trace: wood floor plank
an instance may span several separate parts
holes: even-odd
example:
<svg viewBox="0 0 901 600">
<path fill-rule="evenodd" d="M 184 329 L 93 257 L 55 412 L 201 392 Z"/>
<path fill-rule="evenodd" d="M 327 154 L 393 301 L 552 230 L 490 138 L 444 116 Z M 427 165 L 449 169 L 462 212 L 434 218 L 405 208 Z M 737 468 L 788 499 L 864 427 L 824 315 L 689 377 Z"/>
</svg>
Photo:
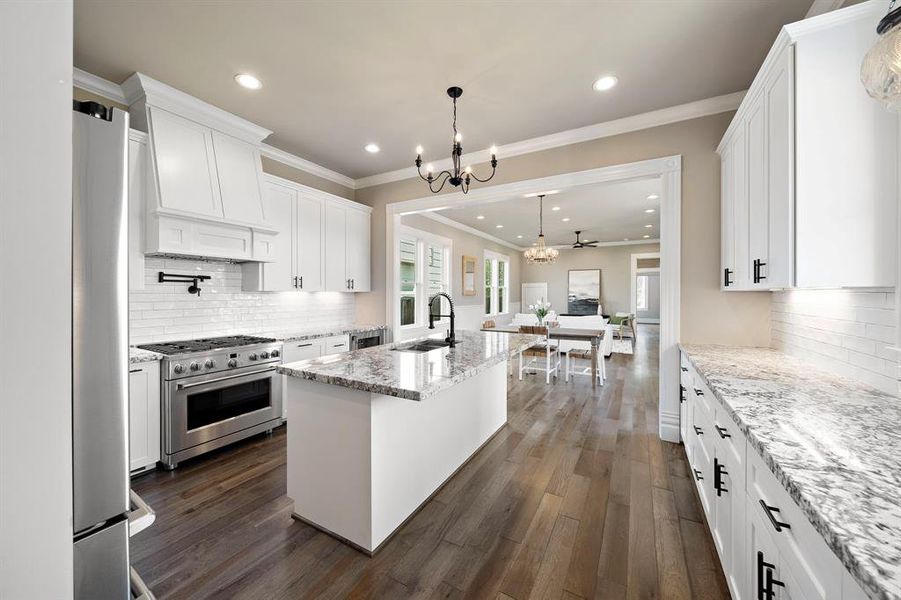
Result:
<svg viewBox="0 0 901 600">
<path fill-rule="evenodd" d="M 528 596 L 536 578 L 555 524 L 562 501 L 561 497 L 550 494 L 544 494 L 542 498 L 521 544 L 518 552 L 507 571 L 501 586 L 501 591 L 515 598 L 524 598 Z"/>
<path fill-rule="evenodd" d="M 557 519 L 531 591 L 528 597 L 532 599 L 560 598 L 564 590 L 565 576 L 571 559 L 579 522 L 561 514 Z"/>
</svg>

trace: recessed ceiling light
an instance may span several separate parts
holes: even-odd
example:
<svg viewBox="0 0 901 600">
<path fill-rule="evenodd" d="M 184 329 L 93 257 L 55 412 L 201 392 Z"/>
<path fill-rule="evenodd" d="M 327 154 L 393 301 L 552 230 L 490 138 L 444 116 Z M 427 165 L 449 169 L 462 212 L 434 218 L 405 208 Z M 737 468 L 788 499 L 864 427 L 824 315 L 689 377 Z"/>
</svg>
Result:
<svg viewBox="0 0 901 600">
<path fill-rule="evenodd" d="M 363 149 L 370 153 L 377 153 L 381 150 L 380 149 L 378 145 L 374 143 L 370 143 L 363 147 L 365 148 Z"/>
<path fill-rule="evenodd" d="M 519 239 L 522 239 L 523 237 L 523 235 L 517 235 L 518 240 Z"/>
<path fill-rule="evenodd" d="M 559 206 L 555 206 L 551 209 L 554 211 L 559 211 L 560 209 L 560 207 Z"/>
<path fill-rule="evenodd" d="M 651 237 L 648 235 L 644 235 L 643 237 L 644 239 L 648 239 Z"/>
<path fill-rule="evenodd" d="M 609 75 L 601 77 L 594 82 L 593 87 L 596 91 L 604 91 L 608 90 L 612 88 L 618 83 L 618 79 L 615 76 Z"/>
<path fill-rule="evenodd" d="M 652 224 L 648 224 L 643 227 L 647 228 L 652 228 L 653 226 Z"/>
<path fill-rule="evenodd" d="M 643 212 L 650 214 L 655 212 L 655 209 L 650 208 L 652 209 L 647 209 Z"/>
<path fill-rule="evenodd" d="M 500 229 L 504 227 L 502 224 L 498 224 L 497 226 L 496 224 L 496 228 Z"/>
<path fill-rule="evenodd" d="M 569 222 L 570 220 L 570 218 L 568 217 L 566 217 L 562 219 L 562 222 Z"/>
<path fill-rule="evenodd" d="M 478 215 L 476 218 L 479 220 L 481 220 L 485 219 L 484 215 Z"/>
<path fill-rule="evenodd" d="M 235 75 L 235 81 L 240 85 L 245 88 L 253 90 L 259 90 L 262 86 L 261 81 L 253 75 L 242 73 Z"/>
<path fill-rule="evenodd" d="M 659 195 L 657 194 L 651 194 L 647 196 L 648 201 L 649 200 L 654 200 L 659 199 Z"/>
<path fill-rule="evenodd" d="M 623 241 L 629 241 L 629 238 L 623 238 Z"/>
</svg>

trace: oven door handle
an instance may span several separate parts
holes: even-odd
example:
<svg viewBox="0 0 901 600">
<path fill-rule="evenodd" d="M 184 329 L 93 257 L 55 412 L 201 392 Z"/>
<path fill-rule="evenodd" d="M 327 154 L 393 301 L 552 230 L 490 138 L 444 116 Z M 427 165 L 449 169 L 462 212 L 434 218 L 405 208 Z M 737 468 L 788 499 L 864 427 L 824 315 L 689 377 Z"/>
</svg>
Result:
<svg viewBox="0 0 901 600">
<path fill-rule="evenodd" d="M 181 390 L 228 380 L 265 373 L 275 371 L 277 367 L 272 367 L 267 369 L 231 375 L 209 380 L 201 381 L 203 382 L 183 383 L 177 383 L 177 389 Z"/>
</svg>

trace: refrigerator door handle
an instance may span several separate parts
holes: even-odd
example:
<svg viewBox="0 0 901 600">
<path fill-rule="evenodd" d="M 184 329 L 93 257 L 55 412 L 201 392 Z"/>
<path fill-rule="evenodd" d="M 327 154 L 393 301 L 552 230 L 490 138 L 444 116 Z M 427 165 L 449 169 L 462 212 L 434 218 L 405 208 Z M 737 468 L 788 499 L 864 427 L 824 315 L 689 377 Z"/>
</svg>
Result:
<svg viewBox="0 0 901 600">
<path fill-rule="evenodd" d="M 129 526 L 129 537 L 131 537 L 153 524 L 155 520 L 155 513 L 151 507 L 136 493 L 130 489 L 130 503 L 133 508 L 127 515 Z"/>
<path fill-rule="evenodd" d="M 156 598 L 142 579 L 135 569 L 131 566 L 130 571 L 130 578 L 131 592 L 133 600 L 156 600 Z"/>
</svg>

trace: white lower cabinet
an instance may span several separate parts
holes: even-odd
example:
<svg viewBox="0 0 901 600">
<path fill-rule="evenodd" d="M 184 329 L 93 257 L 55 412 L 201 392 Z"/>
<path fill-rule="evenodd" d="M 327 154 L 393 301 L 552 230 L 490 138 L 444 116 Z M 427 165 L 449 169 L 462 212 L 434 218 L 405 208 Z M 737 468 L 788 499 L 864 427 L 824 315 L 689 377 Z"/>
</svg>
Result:
<svg viewBox="0 0 901 600">
<path fill-rule="evenodd" d="M 284 343 L 282 355 L 284 364 L 317 358 L 321 356 L 349 351 L 349 335 L 337 335 L 327 337 L 302 340 L 288 341 Z M 286 376 L 283 376 L 283 415 L 283 419 L 287 419 L 287 385 Z"/>
<path fill-rule="evenodd" d="M 683 442 L 705 515 L 733 600 L 860 600 L 866 596 L 755 450 L 683 354 L 681 365 L 684 401 L 681 409 Z"/>
<path fill-rule="evenodd" d="M 155 467 L 160 455 L 160 363 L 155 361 L 130 365 L 129 376 L 129 453 L 130 469 L 133 473 Z"/>
</svg>

